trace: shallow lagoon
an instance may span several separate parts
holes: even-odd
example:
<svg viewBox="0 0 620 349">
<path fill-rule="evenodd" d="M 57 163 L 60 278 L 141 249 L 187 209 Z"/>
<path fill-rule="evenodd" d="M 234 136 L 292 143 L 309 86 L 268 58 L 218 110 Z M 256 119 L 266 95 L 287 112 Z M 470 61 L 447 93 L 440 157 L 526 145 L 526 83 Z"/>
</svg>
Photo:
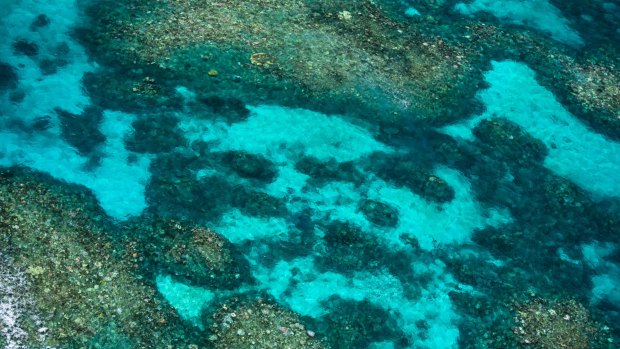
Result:
<svg viewBox="0 0 620 349">
<path fill-rule="evenodd" d="M 0 346 L 8 348 L 140 348 L 145 347 L 260 348 L 615 348 L 619 339 L 620 229 L 620 87 L 618 50 L 620 7 L 612 2 L 500 1 L 212 1 L 65 1 L 9 0 L 2 9 L 0 56 L 0 261 Z"/>
</svg>

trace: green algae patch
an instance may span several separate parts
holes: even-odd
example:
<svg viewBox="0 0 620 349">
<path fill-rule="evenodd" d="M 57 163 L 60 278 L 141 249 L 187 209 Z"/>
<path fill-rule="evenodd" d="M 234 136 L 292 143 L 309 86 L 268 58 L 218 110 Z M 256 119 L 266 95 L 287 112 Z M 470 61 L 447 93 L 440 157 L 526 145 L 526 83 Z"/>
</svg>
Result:
<svg viewBox="0 0 620 349">
<path fill-rule="evenodd" d="M 207 228 L 180 221 L 146 216 L 132 221 L 125 226 L 129 238 L 127 242 L 127 258 L 142 268 L 146 274 L 152 275 L 153 280 L 159 274 L 167 274 L 176 279 L 193 285 L 207 287 L 211 289 L 231 289 L 239 286 L 244 282 L 251 282 L 248 263 L 231 243 L 221 235 Z"/>
<path fill-rule="evenodd" d="M 60 348 L 116 347 L 121 348 L 177 348 L 200 343 L 192 330 L 186 329 L 174 310 L 161 299 L 154 288 L 137 277 L 131 264 L 126 260 L 113 257 L 116 252 L 113 244 L 104 231 L 103 224 L 92 217 L 100 217 L 88 207 L 95 201 L 82 190 L 53 182 L 48 178 L 17 169 L 0 170 L 0 251 L 12 258 L 12 268 L 21 272 L 25 280 L 22 291 L 27 302 L 26 312 L 19 319 L 19 325 L 24 334 L 22 341 L 29 348 L 53 347 Z M 29 320 L 36 317 L 38 322 Z"/>
<path fill-rule="evenodd" d="M 209 338 L 216 349 L 238 348 L 271 349 L 286 349 L 290 348 L 305 349 L 322 349 L 328 347 L 316 338 L 315 332 L 305 326 L 301 321 L 298 315 L 266 300 L 259 299 L 254 301 L 240 301 L 236 300 L 223 304 L 211 315 L 205 314 L 205 322 L 210 323 L 212 333 Z"/>
</svg>

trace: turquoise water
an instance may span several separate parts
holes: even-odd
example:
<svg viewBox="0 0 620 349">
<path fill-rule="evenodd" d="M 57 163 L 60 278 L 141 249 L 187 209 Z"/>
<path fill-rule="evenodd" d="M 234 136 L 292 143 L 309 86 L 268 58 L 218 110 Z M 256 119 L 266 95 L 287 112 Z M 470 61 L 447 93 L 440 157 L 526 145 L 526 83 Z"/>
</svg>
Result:
<svg viewBox="0 0 620 349">
<path fill-rule="evenodd" d="M 180 317 L 184 326 L 210 337 L 204 314 L 229 297 L 257 293 L 268 295 L 280 306 L 295 313 L 330 348 L 472 348 L 546 347 L 518 337 L 512 304 L 534 296 L 554 305 L 572 298 L 587 308 L 598 329 L 588 347 L 615 348 L 620 331 L 620 95 L 613 82 L 619 82 L 620 3 L 593 0 L 588 6 L 554 1 L 384 1 L 377 6 L 394 27 L 417 30 L 426 48 L 437 36 L 466 52 L 468 79 L 479 78 L 461 93 L 440 94 L 429 104 L 418 103 L 432 88 L 416 93 L 393 89 L 420 78 L 408 76 L 398 83 L 372 69 L 383 53 L 362 45 L 339 24 L 365 16 L 366 2 L 333 2 L 338 12 L 325 17 L 338 24 L 322 38 L 346 37 L 353 49 L 332 62 L 363 56 L 368 60 L 347 62 L 347 71 L 362 71 L 360 80 L 344 76 L 337 87 L 318 88 L 331 72 L 318 66 L 302 77 L 291 67 L 303 60 L 277 58 L 282 70 L 264 79 L 238 73 L 244 69 L 271 69 L 237 53 L 231 37 L 206 39 L 209 46 L 197 59 L 210 74 L 193 73 L 191 52 L 158 62 L 134 61 L 129 65 L 111 43 L 127 39 L 120 34 L 112 40 L 96 42 L 96 18 L 110 8 L 109 2 L 16 0 L 2 0 L 0 30 L 0 167 L 22 166 L 91 192 L 111 225 L 121 226 L 141 216 L 167 217 L 210 228 L 230 241 L 249 268 L 249 280 L 230 288 L 198 281 L 173 269 L 149 265 L 149 272 L 136 271 Z M 28 336 L 20 334 L 19 320 L 29 316 L 10 310 L 16 301 L 7 280 L 0 293 L 0 333 L 7 348 L 27 348 Z M 462 29 L 480 25 L 531 38 L 536 45 L 516 40 L 511 44 L 485 32 L 475 40 L 460 37 Z M 420 106 L 450 108 L 450 97 L 466 108 L 450 109 L 434 119 L 421 117 Z M 316 34 L 307 33 L 298 49 L 311 67 L 315 51 L 302 46 Z M 118 6 L 159 6 L 142 1 L 120 1 Z M 255 45 L 252 52 L 267 48 L 275 58 L 279 45 Z M 187 59 L 186 69 L 173 70 L 174 59 Z M 568 347 L 581 348 L 581 344 L 562 337 Z M 440 75 L 424 62 L 420 71 Z M 169 50 L 193 50 L 195 42 Z M 301 1 L 318 14 L 327 10 Z M 397 67 L 418 64 L 412 57 Z"/>
</svg>

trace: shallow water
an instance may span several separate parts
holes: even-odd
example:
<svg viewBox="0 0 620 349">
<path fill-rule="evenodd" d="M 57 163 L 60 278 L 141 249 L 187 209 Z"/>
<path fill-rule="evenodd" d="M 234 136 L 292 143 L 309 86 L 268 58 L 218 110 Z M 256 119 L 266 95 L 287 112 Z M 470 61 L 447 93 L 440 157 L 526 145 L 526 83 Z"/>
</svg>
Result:
<svg viewBox="0 0 620 349">
<path fill-rule="evenodd" d="M 135 348 L 170 345 L 224 348 L 616 348 L 620 334 L 620 57 L 620 4 L 610 1 L 394 1 L 149 1 L 4 0 L 0 15 L 0 161 L 4 210 L 0 210 L 0 345 L 9 348 Z M 171 312 L 156 322 L 132 320 L 154 309 Z M 42 241 L 60 232 L 49 251 Z M 63 272 L 77 258 L 75 276 Z M 107 288 L 115 301 L 94 294 Z M 147 310 L 130 305 L 145 300 Z M 107 317 L 112 308 L 119 318 Z"/>
</svg>

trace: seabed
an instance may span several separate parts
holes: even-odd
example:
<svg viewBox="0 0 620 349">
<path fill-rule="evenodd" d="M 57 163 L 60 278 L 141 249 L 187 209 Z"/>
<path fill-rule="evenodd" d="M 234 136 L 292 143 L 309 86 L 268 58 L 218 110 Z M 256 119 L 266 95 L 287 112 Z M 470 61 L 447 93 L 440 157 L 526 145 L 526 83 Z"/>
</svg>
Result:
<svg viewBox="0 0 620 349">
<path fill-rule="evenodd" d="M 0 9 L 0 212 L 0 349 L 78 348 L 357 349 L 531 348 L 536 349 L 611 349 L 620 347 L 620 3 L 613 0 L 389 0 L 58 0 L 3 0 Z"/>
</svg>

